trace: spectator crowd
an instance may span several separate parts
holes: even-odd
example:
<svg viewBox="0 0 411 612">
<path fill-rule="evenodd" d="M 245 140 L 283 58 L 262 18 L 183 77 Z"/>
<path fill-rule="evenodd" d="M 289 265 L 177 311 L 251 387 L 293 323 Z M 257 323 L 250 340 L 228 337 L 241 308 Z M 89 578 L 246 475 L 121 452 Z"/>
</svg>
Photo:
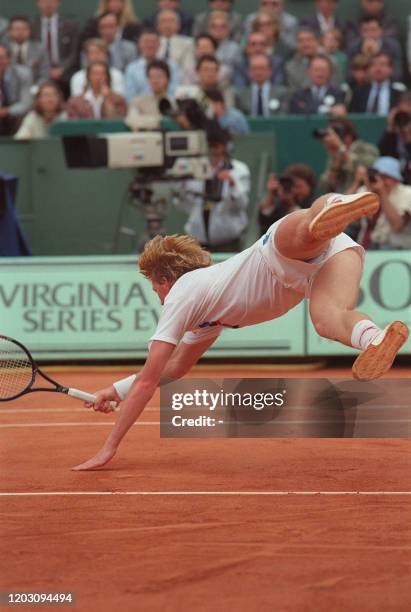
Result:
<svg viewBox="0 0 411 612">
<path fill-rule="evenodd" d="M 253 12 L 245 17 L 237 12 L 234 0 L 208 0 L 207 11 L 192 16 L 182 9 L 180 0 L 158 0 L 155 12 L 143 20 L 136 14 L 132 0 L 99 0 L 95 14 L 82 25 L 63 17 L 59 0 L 33 0 L 38 14 L 33 21 L 18 13 L 8 20 L 0 16 L 0 135 L 24 139 L 45 137 L 53 120 L 123 118 L 131 130 L 158 129 L 162 118 L 158 103 L 165 97 L 173 108 L 176 99 L 195 98 L 223 130 L 210 145 L 210 159 L 224 185 L 220 218 L 216 218 L 216 202 L 206 215 L 196 195 L 199 185 L 189 185 L 186 203 L 190 210 L 189 231 L 199 234 L 202 243 L 222 247 L 237 244 L 247 223 L 248 174 L 239 161 L 229 159 L 229 141 L 233 135 L 249 133 L 248 118 L 291 114 L 328 116 L 329 126 L 319 137 L 327 155 L 327 164 L 318 182 L 310 167 L 298 162 L 279 176 L 271 174 L 259 213 L 261 230 L 286 213 L 308 205 L 315 192 L 372 189 L 380 194 L 383 205 L 377 219 L 369 220 L 368 226 L 348 228 L 367 248 L 411 248 L 411 92 L 406 90 L 411 80 L 411 15 L 407 17 L 408 38 L 402 46 L 399 25 L 382 0 L 359 0 L 359 16 L 342 22 L 338 15 L 339 0 L 315 0 L 301 20 L 286 11 L 283 0 L 260 0 L 253 4 Z M 360 140 L 352 122 L 346 116 L 350 113 L 367 113 L 387 118 L 386 127 L 377 146 Z M 393 241 L 391 234 L 403 235 Z"/>
</svg>

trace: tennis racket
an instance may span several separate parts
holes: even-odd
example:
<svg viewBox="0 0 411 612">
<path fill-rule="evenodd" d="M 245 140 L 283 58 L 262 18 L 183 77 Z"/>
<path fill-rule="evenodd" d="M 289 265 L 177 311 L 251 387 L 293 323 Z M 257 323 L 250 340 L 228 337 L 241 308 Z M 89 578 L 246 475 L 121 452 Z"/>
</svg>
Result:
<svg viewBox="0 0 411 612">
<path fill-rule="evenodd" d="M 40 370 L 29 351 L 25 346 L 16 340 L 0 334 L 0 401 L 10 401 L 18 398 L 26 394 L 36 392 L 46 392 L 63 393 L 75 398 L 83 401 L 94 402 L 96 397 L 92 394 L 73 388 L 64 387 Z M 36 380 L 37 375 L 39 375 L 54 387 L 33 387 Z M 111 402 L 112 410 L 116 410 L 117 402 Z"/>
</svg>

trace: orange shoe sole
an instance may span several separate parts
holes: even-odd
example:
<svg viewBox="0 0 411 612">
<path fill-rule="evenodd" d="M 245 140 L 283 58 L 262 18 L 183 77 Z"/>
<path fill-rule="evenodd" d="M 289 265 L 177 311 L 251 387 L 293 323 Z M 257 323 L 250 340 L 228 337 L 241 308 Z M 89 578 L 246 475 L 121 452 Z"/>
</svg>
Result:
<svg viewBox="0 0 411 612">
<path fill-rule="evenodd" d="M 362 194 L 354 194 L 351 199 L 335 203 L 323 209 L 311 222 L 308 229 L 314 238 L 322 240 L 326 240 L 334 237 L 341 233 L 350 223 L 359 219 L 364 216 L 374 215 L 379 209 L 380 205 L 378 196 L 371 192 L 366 192 Z"/>
<path fill-rule="evenodd" d="M 357 380 L 372 380 L 380 377 L 390 369 L 398 352 L 408 339 L 409 331 L 406 325 L 400 321 L 395 321 L 386 328 L 384 337 L 378 345 L 370 344 L 357 358 L 352 367 L 353 375 Z"/>
</svg>

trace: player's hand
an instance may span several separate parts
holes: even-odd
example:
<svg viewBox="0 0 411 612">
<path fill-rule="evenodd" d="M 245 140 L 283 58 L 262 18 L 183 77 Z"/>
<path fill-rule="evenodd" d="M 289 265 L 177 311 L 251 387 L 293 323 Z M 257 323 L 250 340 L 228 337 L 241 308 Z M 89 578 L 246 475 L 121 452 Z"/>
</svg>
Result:
<svg viewBox="0 0 411 612">
<path fill-rule="evenodd" d="M 70 469 L 74 471 L 81 471 L 94 470 L 102 467 L 108 463 L 114 456 L 116 452 L 116 450 L 112 448 L 107 448 L 103 447 L 96 455 L 89 460 Z"/>
<path fill-rule="evenodd" d="M 110 402 L 114 401 L 115 402 L 120 403 L 121 399 L 118 395 L 114 386 L 110 386 L 95 393 L 96 399 L 94 403 L 89 402 L 85 402 L 85 406 L 88 408 L 105 413 L 110 413 L 113 409 Z"/>
</svg>

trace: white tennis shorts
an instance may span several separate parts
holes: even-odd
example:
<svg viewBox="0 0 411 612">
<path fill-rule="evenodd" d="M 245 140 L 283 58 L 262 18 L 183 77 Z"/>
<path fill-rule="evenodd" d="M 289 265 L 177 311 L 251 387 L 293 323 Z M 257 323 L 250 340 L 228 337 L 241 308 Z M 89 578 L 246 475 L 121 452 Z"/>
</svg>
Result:
<svg viewBox="0 0 411 612">
<path fill-rule="evenodd" d="M 338 253 L 347 249 L 353 248 L 359 253 L 363 266 L 364 264 L 364 249 L 347 235 L 343 233 L 332 239 L 327 250 L 317 257 L 309 262 L 310 263 L 285 257 L 276 249 L 274 237 L 277 230 L 283 219 L 280 219 L 271 226 L 268 231 L 258 242 L 259 250 L 267 263 L 273 275 L 286 289 L 288 288 L 302 293 L 306 298 L 310 297 L 312 283 L 316 275 L 323 265 L 333 256 Z"/>
</svg>

